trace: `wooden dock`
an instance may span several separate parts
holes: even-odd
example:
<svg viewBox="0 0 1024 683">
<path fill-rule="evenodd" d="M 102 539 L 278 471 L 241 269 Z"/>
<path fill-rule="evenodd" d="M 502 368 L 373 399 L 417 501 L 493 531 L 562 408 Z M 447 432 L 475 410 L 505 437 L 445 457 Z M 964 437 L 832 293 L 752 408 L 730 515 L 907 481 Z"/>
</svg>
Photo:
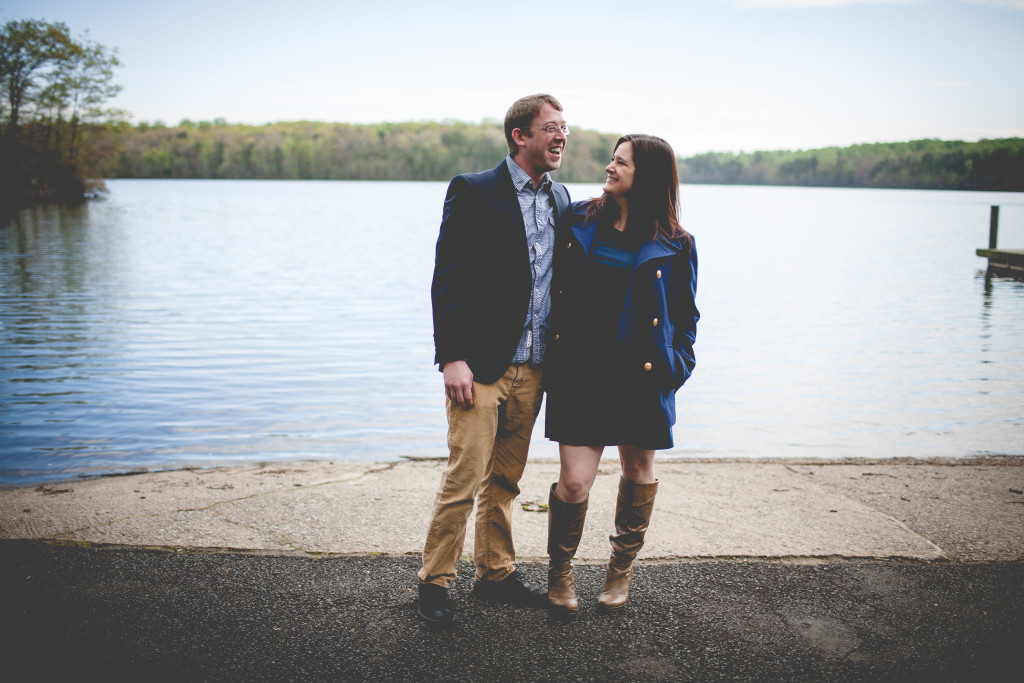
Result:
<svg viewBox="0 0 1024 683">
<path fill-rule="evenodd" d="M 976 250 L 977 255 L 988 259 L 989 269 L 995 272 L 1005 272 L 1009 274 L 1020 275 L 1024 275 L 1024 249 L 979 249 Z"/>
</svg>

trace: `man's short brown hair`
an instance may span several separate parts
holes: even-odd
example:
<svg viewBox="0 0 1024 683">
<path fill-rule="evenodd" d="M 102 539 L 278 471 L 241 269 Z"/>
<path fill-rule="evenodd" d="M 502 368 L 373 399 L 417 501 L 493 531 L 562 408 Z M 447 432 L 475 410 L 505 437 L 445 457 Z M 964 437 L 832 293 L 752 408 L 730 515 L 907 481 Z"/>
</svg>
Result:
<svg viewBox="0 0 1024 683">
<path fill-rule="evenodd" d="M 504 124 L 504 132 L 510 155 L 514 157 L 519 149 L 512 135 L 513 129 L 520 128 L 525 136 L 530 137 L 530 124 L 539 113 L 544 104 L 549 104 L 559 112 L 563 111 L 562 105 L 555 97 L 543 93 L 523 97 L 513 103 L 506 113 Z"/>
</svg>

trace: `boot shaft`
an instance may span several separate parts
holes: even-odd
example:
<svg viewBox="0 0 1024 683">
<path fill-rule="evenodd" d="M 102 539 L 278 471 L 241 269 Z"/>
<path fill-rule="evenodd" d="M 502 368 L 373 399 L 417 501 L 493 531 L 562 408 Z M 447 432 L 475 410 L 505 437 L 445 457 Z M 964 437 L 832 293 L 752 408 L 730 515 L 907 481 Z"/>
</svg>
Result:
<svg viewBox="0 0 1024 683">
<path fill-rule="evenodd" d="M 649 525 L 658 488 L 658 482 L 646 483 L 638 483 L 620 476 L 615 518 L 615 532 L 609 537 L 614 555 L 621 559 L 632 561 L 644 544 L 644 537 Z"/>
<path fill-rule="evenodd" d="M 552 484 L 549 495 L 549 518 L 548 541 L 549 564 L 548 577 L 548 594 L 549 606 L 554 612 L 565 616 L 574 615 L 578 608 L 578 601 L 575 590 L 571 561 L 577 550 L 580 541 L 588 507 L 588 499 L 578 503 L 568 503 L 559 499 L 555 493 L 556 484 Z"/>
<path fill-rule="evenodd" d="M 644 538 L 649 524 L 658 487 L 658 482 L 643 484 L 632 481 L 622 477 L 619 483 L 619 490 L 616 507 L 615 532 L 609 537 L 613 551 L 607 568 L 604 588 L 598 600 L 599 607 L 607 611 L 614 611 L 622 608 L 627 603 L 633 572 L 633 561 L 644 544 Z"/>
<path fill-rule="evenodd" d="M 589 498 L 579 503 L 568 503 L 559 499 L 555 493 L 556 484 L 552 484 L 549 494 L 548 554 L 552 562 L 566 562 L 574 556 L 579 545 L 587 513 Z"/>
</svg>

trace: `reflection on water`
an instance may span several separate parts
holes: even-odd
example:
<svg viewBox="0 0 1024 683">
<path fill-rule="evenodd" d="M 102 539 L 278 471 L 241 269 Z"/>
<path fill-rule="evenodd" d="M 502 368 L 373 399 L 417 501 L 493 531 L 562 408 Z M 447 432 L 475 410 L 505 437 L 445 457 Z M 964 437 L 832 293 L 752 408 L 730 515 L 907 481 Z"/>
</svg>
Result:
<svg viewBox="0 0 1024 683">
<path fill-rule="evenodd" d="M 433 367 L 428 287 L 445 183 L 161 181 L 113 181 L 111 198 L 73 208 L 46 207 L 23 211 L 0 232 L 0 481 L 28 481 L 79 473 L 295 458 L 389 460 L 404 455 L 444 455 L 444 422 L 440 376 Z M 728 457 L 916 457 L 1024 453 L 1024 282 L 988 276 L 974 249 L 987 243 L 988 205 L 1001 204 L 1001 244 L 1024 246 L 1024 197 L 1011 194 L 728 187 L 683 187 L 684 222 L 697 238 L 701 266 L 696 374 L 680 394 L 675 456 Z M 536 432 L 535 456 L 556 457 L 540 426 Z M 573 198 L 593 196 L 599 185 L 572 185 Z"/>
</svg>

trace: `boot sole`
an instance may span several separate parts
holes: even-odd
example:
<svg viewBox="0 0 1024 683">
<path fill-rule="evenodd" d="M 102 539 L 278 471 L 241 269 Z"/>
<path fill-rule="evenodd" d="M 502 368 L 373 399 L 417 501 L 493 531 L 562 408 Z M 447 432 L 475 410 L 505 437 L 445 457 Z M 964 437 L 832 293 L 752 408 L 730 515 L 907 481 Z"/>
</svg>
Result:
<svg viewBox="0 0 1024 683">
<path fill-rule="evenodd" d="M 549 606 L 548 611 L 551 617 L 558 620 L 573 620 L 577 615 L 579 610 L 573 610 L 562 608 L 557 608 Z"/>
<path fill-rule="evenodd" d="M 417 608 L 417 615 L 423 622 L 432 627 L 443 627 L 452 624 L 454 620 L 454 613 L 450 614 L 448 617 L 439 619 L 433 618 Z"/>
<path fill-rule="evenodd" d="M 609 614 L 620 612 L 626 605 L 626 603 L 616 606 L 609 606 L 602 603 L 598 603 L 598 610 L 604 613 Z"/>
</svg>

